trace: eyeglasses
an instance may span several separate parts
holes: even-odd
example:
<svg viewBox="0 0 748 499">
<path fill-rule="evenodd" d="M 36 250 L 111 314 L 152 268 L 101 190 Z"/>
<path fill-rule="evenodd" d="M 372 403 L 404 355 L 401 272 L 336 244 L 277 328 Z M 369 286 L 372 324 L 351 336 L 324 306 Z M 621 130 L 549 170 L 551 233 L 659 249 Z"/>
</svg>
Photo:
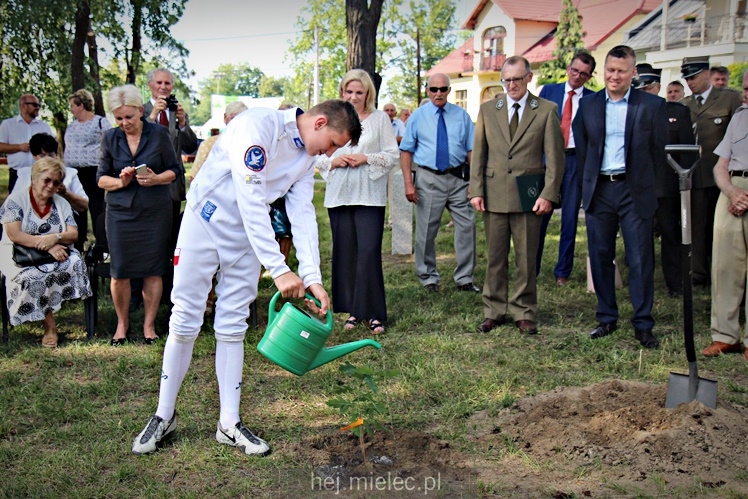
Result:
<svg viewBox="0 0 748 499">
<path fill-rule="evenodd" d="M 572 76 L 581 76 L 586 79 L 587 79 L 591 78 L 592 74 L 583 71 L 579 71 L 579 70 L 573 67 L 569 67 L 568 69 Z"/>
<path fill-rule="evenodd" d="M 25 102 L 22 104 L 29 105 L 30 105 L 34 107 L 35 108 L 39 108 L 40 106 L 40 104 L 35 102 Z"/>
<path fill-rule="evenodd" d="M 50 178 L 44 178 L 43 181 L 44 184 L 47 185 L 51 183 L 54 187 L 58 187 L 60 186 L 62 182 L 59 180 L 54 180 Z"/>
<path fill-rule="evenodd" d="M 439 87 L 435 87 L 431 86 L 433 87 L 428 87 L 428 89 L 431 93 L 435 93 L 439 92 L 446 93 L 449 91 L 450 87 L 448 86 Z"/>
<path fill-rule="evenodd" d="M 503 78 L 500 80 L 502 84 L 507 85 L 511 84 L 512 83 L 516 83 L 518 84 L 526 78 L 530 73 L 529 72 L 527 73 L 521 77 L 509 78 Z"/>
</svg>

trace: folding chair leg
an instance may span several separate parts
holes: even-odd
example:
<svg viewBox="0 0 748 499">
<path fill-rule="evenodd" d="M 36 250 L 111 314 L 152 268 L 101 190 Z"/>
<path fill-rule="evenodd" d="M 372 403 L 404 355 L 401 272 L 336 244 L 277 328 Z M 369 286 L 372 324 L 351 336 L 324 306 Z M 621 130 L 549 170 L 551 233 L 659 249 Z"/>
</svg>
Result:
<svg viewBox="0 0 748 499">
<path fill-rule="evenodd" d="M 3 344 L 8 344 L 8 334 L 9 312 L 7 305 L 6 282 L 5 276 L 0 274 L 0 299 L 2 302 L 2 338 Z"/>
<path fill-rule="evenodd" d="M 253 328 L 257 328 L 258 324 L 257 311 L 257 307 L 256 298 L 250 305 L 250 314 L 252 322 L 252 326 Z"/>
</svg>

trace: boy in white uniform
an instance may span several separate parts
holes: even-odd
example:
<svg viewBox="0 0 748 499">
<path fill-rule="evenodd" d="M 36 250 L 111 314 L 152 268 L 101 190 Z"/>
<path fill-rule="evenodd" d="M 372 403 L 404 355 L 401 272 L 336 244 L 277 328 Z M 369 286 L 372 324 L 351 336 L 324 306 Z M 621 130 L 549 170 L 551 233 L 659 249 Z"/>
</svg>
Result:
<svg viewBox="0 0 748 499">
<path fill-rule="evenodd" d="M 220 137 L 190 188 L 174 257 L 175 270 L 169 335 L 165 346 L 158 408 L 133 444 L 132 453 L 137 454 L 152 453 L 160 441 L 176 427 L 175 405 L 178 392 L 190 363 L 194 342 L 202 326 L 204 309 L 213 278 L 217 275 L 215 320 L 216 364 L 220 401 L 220 416 L 216 437 L 219 442 L 238 447 L 247 454 L 264 456 L 270 453 L 270 447 L 242 424 L 239 414 L 246 322 L 249 306 L 256 296 L 261 265 L 268 269 L 284 298 L 303 298 L 307 289 L 322 305 L 306 300 L 307 306 L 315 313 L 325 315 L 329 306 L 329 297 L 322 286 L 316 217 L 312 201 L 314 186 L 314 155 L 329 155 L 347 143 L 357 144 L 362 129 L 354 108 L 341 100 L 328 100 L 305 113 L 297 108 L 281 111 L 251 108 L 235 117 Z M 294 228 L 293 241 L 299 262 L 298 277 L 285 263 L 268 216 L 270 204 L 285 194 L 289 220 Z"/>
</svg>

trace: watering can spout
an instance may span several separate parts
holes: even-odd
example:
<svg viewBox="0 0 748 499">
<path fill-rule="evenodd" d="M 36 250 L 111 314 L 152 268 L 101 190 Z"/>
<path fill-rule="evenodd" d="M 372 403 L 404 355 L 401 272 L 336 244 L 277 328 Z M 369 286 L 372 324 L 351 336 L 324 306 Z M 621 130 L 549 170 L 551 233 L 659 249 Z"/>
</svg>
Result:
<svg viewBox="0 0 748 499">
<path fill-rule="evenodd" d="M 309 367 L 309 371 L 339 358 L 352 352 L 367 346 L 371 346 L 381 350 L 381 345 L 376 341 L 369 339 L 365 339 L 330 347 L 322 348 Z"/>
</svg>

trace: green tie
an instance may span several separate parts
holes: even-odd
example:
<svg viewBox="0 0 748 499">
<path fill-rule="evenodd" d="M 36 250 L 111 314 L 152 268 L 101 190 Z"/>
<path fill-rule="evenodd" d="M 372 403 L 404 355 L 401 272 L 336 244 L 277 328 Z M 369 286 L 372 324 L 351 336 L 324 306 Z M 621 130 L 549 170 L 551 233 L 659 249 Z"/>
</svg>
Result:
<svg viewBox="0 0 748 499">
<path fill-rule="evenodd" d="M 516 102 L 513 105 L 514 113 L 510 121 L 509 126 L 510 136 L 510 140 L 513 140 L 515 134 L 517 130 L 519 122 L 519 112 L 520 104 Z"/>
<path fill-rule="evenodd" d="M 696 97 L 697 105 L 699 107 L 701 107 L 703 103 L 703 99 L 704 100 L 702 95 L 698 95 L 700 96 Z"/>
</svg>

